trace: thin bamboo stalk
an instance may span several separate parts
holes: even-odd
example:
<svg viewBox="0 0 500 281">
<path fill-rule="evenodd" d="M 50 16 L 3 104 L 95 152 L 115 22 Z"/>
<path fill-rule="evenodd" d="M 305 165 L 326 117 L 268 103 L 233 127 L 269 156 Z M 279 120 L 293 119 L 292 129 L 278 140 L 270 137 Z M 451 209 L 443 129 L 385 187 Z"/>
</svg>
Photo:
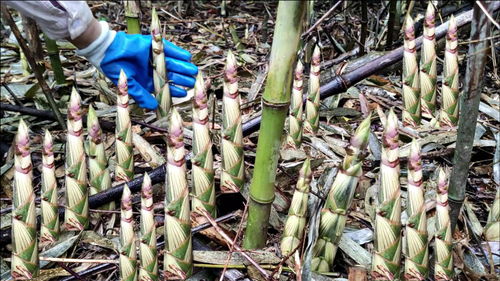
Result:
<svg viewBox="0 0 500 281">
<path fill-rule="evenodd" d="M 44 39 L 51 64 L 52 70 L 54 72 L 54 76 L 55 80 L 58 85 L 62 85 L 66 84 L 66 80 L 62 66 L 59 54 L 59 49 L 56 41 L 51 39 L 44 33 Z"/>
<path fill-rule="evenodd" d="M 438 177 L 436 201 L 436 228 L 437 230 L 435 236 L 435 280 L 440 281 L 449 280 L 453 280 L 453 254 L 452 233 L 450 219 L 448 200 L 448 174 L 442 167 L 438 171 Z"/>
<path fill-rule="evenodd" d="M 59 236 L 59 224 L 58 201 L 57 183 L 55 173 L 55 168 L 53 146 L 52 137 L 49 131 L 45 129 L 45 134 L 43 142 L 42 153 L 42 165 L 41 204 L 42 220 L 40 232 L 40 245 L 45 246 L 50 245 L 56 242 Z"/>
<path fill-rule="evenodd" d="M 374 246 L 374 253 L 372 261 L 372 276 L 373 280 L 392 280 L 399 279 L 400 273 L 401 241 L 401 193 L 399 179 L 400 168 L 399 165 L 398 119 L 391 108 L 384 126 L 382 153 L 380 172 L 380 187 L 378 195 L 378 201 L 379 205 L 376 212 L 375 223 Z"/>
<path fill-rule="evenodd" d="M 192 257 L 191 227 L 190 218 L 189 193 L 186 175 L 185 153 L 183 131 L 183 126 L 181 117 L 175 108 L 172 108 L 170 120 L 169 137 L 167 151 L 166 184 L 165 215 L 165 240 L 164 275 L 165 279 L 170 280 L 186 279 L 191 275 L 193 270 Z"/>
<path fill-rule="evenodd" d="M 475 2 L 472 17 L 470 43 L 467 57 L 468 57 L 463 93 L 460 98 L 460 113 L 458 125 L 456 148 L 453 161 L 453 169 L 450 178 L 449 200 L 451 208 L 451 225 L 453 230 L 456 225 L 465 196 L 465 186 L 464 184 L 467 180 L 471 157 L 476 126 L 478 118 L 479 103 L 483 86 L 485 71 L 485 67 L 490 48 L 489 45 L 490 40 L 484 40 L 490 36 L 490 30 L 491 22 L 487 15 L 478 5 L 479 2 Z M 494 1 L 489 2 L 484 2 L 483 5 L 490 15 L 500 8 L 500 2 Z"/>
<path fill-rule="evenodd" d="M 239 192 L 244 183 L 244 158 L 242 124 L 240 108 L 240 96 L 238 90 L 237 68 L 236 59 L 230 50 L 227 55 L 224 79 L 223 112 L 222 141 L 222 161 L 221 190 L 224 192 Z"/>
<path fill-rule="evenodd" d="M 30 280 L 39 274 L 37 237 L 36 224 L 35 201 L 35 195 L 32 184 L 32 165 L 30 151 L 28 128 L 22 118 L 19 123 L 18 130 L 15 139 L 15 150 L 14 161 L 15 169 L 13 185 L 13 208 L 12 217 L 12 247 L 11 274 L 14 280 Z"/>
<path fill-rule="evenodd" d="M 423 41 L 421 50 L 420 71 L 421 106 L 422 115 L 431 119 L 435 117 L 436 101 L 436 84 L 437 78 L 436 61 L 435 38 L 435 11 L 432 2 L 429 2 L 424 19 Z"/>
<path fill-rule="evenodd" d="M 80 231 L 88 227 L 89 223 L 88 189 L 87 184 L 87 164 L 84 150 L 83 129 L 83 111 L 81 107 L 81 99 L 75 88 L 73 88 L 70 99 L 68 109 L 68 117 L 67 124 L 68 130 L 66 148 L 66 174 L 65 178 L 66 188 L 66 206 L 64 227 L 70 231 Z"/>
<path fill-rule="evenodd" d="M 267 228 L 271 205 L 274 198 L 274 185 L 281 141 L 286 116 L 288 111 L 293 74 L 293 65 L 295 64 L 297 51 L 299 44 L 303 20 L 304 20 L 307 1 L 283 1 L 278 3 L 278 9 L 270 60 L 269 72 L 263 97 L 262 125 L 258 141 L 254 172 L 250 189 L 250 196 L 248 220 L 243 245 L 246 249 L 264 247 L 267 236 Z"/>
<path fill-rule="evenodd" d="M 123 70 L 121 70 L 118 83 L 117 104 L 116 129 L 116 158 L 115 181 L 123 181 L 127 182 L 133 179 L 134 175 L 133 142 L 132 144 L 132 131 L 129 110 L 129 99 L 128 92 L 127 77 Z"/>
</svg>

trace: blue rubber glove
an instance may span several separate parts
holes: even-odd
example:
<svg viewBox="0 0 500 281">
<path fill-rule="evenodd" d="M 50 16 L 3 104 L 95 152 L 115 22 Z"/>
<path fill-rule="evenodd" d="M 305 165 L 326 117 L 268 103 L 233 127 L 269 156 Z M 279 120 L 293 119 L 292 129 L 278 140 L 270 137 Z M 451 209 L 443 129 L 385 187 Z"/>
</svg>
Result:
<svg viewBox="0 0 500 281">
<path fill-rule="evenodd" d="M 150 35 L 142 35 L 138 34 L 130 35 L 123 32 L 117 32 L 110 30 L 106 22 L 100 22 L 102 30 L 99 38 L 84 49 L 77 51 L 77 54 L 86 57 L 91 63 L 102 71 L 116 86 L 121 69 L 123 69 L 128 78 L 128 84 L 129 94 L 138 104 L 141 107 L 152 110 L 157 108 L 158 104 L 156 100 L 152 94 L 154 90 L 152 62 L 152 51 L 151 49 L 152 39 Z M 186 90 L 178 86 L 193 88 L 195 82 L 194 76 L 198 73 L 198 69 L 194 64 L 190 63 L 191 55 L 189 52 L 179 47 L 168 41 L 164 40 L 164 46 L 167 74 L 171 96 L 174 97 L 183 97 L 187 94 Z"/>
</svg>

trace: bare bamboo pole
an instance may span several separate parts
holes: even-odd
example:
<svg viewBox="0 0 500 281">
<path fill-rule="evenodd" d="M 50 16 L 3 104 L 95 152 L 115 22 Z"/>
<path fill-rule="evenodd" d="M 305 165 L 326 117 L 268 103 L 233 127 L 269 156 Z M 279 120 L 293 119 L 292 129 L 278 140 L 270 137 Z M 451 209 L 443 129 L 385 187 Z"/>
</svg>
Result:
<svg viewBox="0 0 500 281">
<path fill-rule="evenodd" d="M 293 66 L 296 60 L 296 55 L 299 44 L 303 20 L 306 8 L 306 1 L 283 1 L 279 2 L 268 76 L 265 91 L 263 95 L 263 122 L 258 142 L 254 173 L 250 189 L 249 213 L 243 246 L 248 249 L 264 247 L 267 236 L 267 229 L 270 211 L 274 196 L 274 184 L 284 124 L 289 105 L 292 80 Z"/>
<path fill-rule="evenodd" d="M 489 37 L 491 22 L 476 2 L 474 6 L 468 57 L 463 94 L 460 99 L 460 109 L 459 126 L 457 132 L 457 136 L 456 147 L 453 162 L 453 169 L 450 177 L 449 200 L 451 211 L 451 226 L 453 231 L 456 224 L 465 196 L 465 191 L 472 151 L 480 98 L 484 80 L 484 72 L 489 49 L 489 44 L 490 40 L 483 39 Z M 500 2 L 494 1 L 492 2 L 484 2 L 483 4 L 487 10 L 491 14 L 500 8 Z"/>
</svg>

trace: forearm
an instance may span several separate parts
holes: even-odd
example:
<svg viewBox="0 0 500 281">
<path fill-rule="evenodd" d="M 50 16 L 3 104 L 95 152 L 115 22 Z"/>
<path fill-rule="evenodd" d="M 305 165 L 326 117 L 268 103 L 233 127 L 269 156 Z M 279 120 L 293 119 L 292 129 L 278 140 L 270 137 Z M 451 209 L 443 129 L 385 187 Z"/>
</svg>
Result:
<svg viewBox="0 0 500 281">
<path fill-rule="evenodd" d="M 73 39 L 67 38 L 70 42 L 74 44 L 78 49 L 83 49 L 87 47 L 98 38 L 101 33 L 101 26 L 98 21 L 94 18 L 93 18 L 90 22 L 85 30 L 77 37 Z"/>
<path fill-rule="evenodd" d="M 85 1 L 22 1 L 10 0 L 6 1 L 7 5 L 14 8 L 24 15 L 34 19 L 44 32 L 52 39 L 66 39 L 74 44 L 79 49 L 86 47 L 98 37 L 101 31 L 100 26 L 95 18 L 94 18 L 90 9 Z"/>
</svg>

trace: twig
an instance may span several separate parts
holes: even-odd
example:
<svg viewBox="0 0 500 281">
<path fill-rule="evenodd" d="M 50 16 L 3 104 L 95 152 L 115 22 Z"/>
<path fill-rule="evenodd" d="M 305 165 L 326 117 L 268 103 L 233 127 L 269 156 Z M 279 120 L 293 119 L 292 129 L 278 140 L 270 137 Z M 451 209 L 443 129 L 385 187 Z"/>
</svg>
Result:
<svg viewBox="0 0 500 281">
<path fill-rule="evenodd" d="M 96 259 L 84 259 L 66 258 L 46 257 L 40 256 L 39 259 L 41 261 L 45 261 L 63 263 L 87 263 L 106 264 L 118 264 L 119 260 Z"/>
<path fill-rule="evenodd" d="M 15 94 L 6 83 L 2 83 L 2 86 L 5 87 L 5 88 L 13 99 L 14 99 L 15 103 L 20 106 L 23 106 L 23 104 Z"/>
<path fill-rule="evenodd" d="M 28 115 L 49 119 L 56 120 L 56 116 L 55 115 L 52 111 L 40 110 L 33 108 L 27 107 L 22 105 L 22 103 L 19 105 L 14 105 L 6 103 L 0 103 L 0 109 L 2 110 L 16 112 L 22 113 Z"/>
<path fill-rule="evenodd" d="M 80 275 L 63 263 L 62 262 L 58 262 L 58 265 L 73 276 L 75 278 L 78 280 L 87 280 L 83 278 Z"/>
<path fill-rule="evenodd" d="M 135 120 L 131 120 L 131 121 L 133 124 L 137 124 L 151 129 L 158 132 L 168 133 L 168 130 L 163 128 L 158 127 L 144 122 Z"/>
<path fill-rule="evenodd" d="M 364 46 L 364 45 L 361 41 L 356 38 L 341 24 L 339 24 L 338 27 L 339 27 L 343 30 L 346 35 L 354 41 L 360 46 Z"/>
<path fill-rule="evenodd" d="M 243 228 L 243 222 L 248 210 L 248 199 L 247 202 L 245 204 L 244 210 L 239 224 L 237 232 L 232 242 L 235 245 L 240 235 Z M 224 265 L 225 265 L 225 266 L 221 274 L 221 276 L 220 281 L 223 281 L 225 273 L 227 269 L 227 266 L 231 258 L 233 250 L 234 247 L 232 245 L 229 249 L 229 253 Z"/>
<path fill-rule="evenodd" d="M 329 16 L 333 13 L 333 11 L 344 1 L 340 0 L 339 0 L 317 21 L 305 32 L 301 35 L 302 37 L 302 38 L 306 36 L 310 33 L 322 22 Z"/>
<path fill-rule="evenodd" d="M 494 20 L 490 13 L 489 12 L 483 5 L 481 2 L 482 1 L 476 1 L 476 3 L 490 21 L 491 23 L 497 27 L 497 29 L 500 29 L 500 24 Z"/>
<path fill-rule="evenodd" d="M 219 269 L 223 267 L 224 267 L 224 265 L 216 264 L 195 263 L 194 263 L 193 265 L 194 267 L 203 268 L 210 268 Z M 247 269 L 247 266 L 245 265 L 236 265 L 232 264 L 234 265 L 226 265 L 227 268 L 236 269 Z M 264 264 L 266 265 L 260 265 L 262 268 L 267 269 L 274 269 L 277 267 L 274 265 Z M 293 272 L 293 270 L 289 267 L 282 267 L 283 270 L 289 272 Z"/>
<path fill-rule="evenodd" d="M 272 276 L 271 276 L 254 260 L 235 243 L 232 240 L 218 225 L 211 216 L 206 210 L 199 210 L 204 217 L 209 221 L 217 232 L 225 239 L 227 244 L 231 247 L 232 246 L 236 251 L 240 252 L 242 256 L 250 262 L 261 274 L 266 280 L 273 280 Z"/>
<path fill-rule="evenodd" d="M 10 27 L 19 44 L 29 63 L 36 77 L 43 92 L 46 97 L 49 104 L 51 108 L 54 112 L 56 119 L 59 123 L 62 128 L 66 130 L 66 125 L 63 118 L 61 113 L 58 108 L 52 95 L 51 89 L 50 88 L 43 77 L 43 75 L 38 67 L 31 51 L 28 47 L 26 40 L 22 36 L 5 4 L 1 8 L 2 15 L 5 21 Z"/>
</svg>

